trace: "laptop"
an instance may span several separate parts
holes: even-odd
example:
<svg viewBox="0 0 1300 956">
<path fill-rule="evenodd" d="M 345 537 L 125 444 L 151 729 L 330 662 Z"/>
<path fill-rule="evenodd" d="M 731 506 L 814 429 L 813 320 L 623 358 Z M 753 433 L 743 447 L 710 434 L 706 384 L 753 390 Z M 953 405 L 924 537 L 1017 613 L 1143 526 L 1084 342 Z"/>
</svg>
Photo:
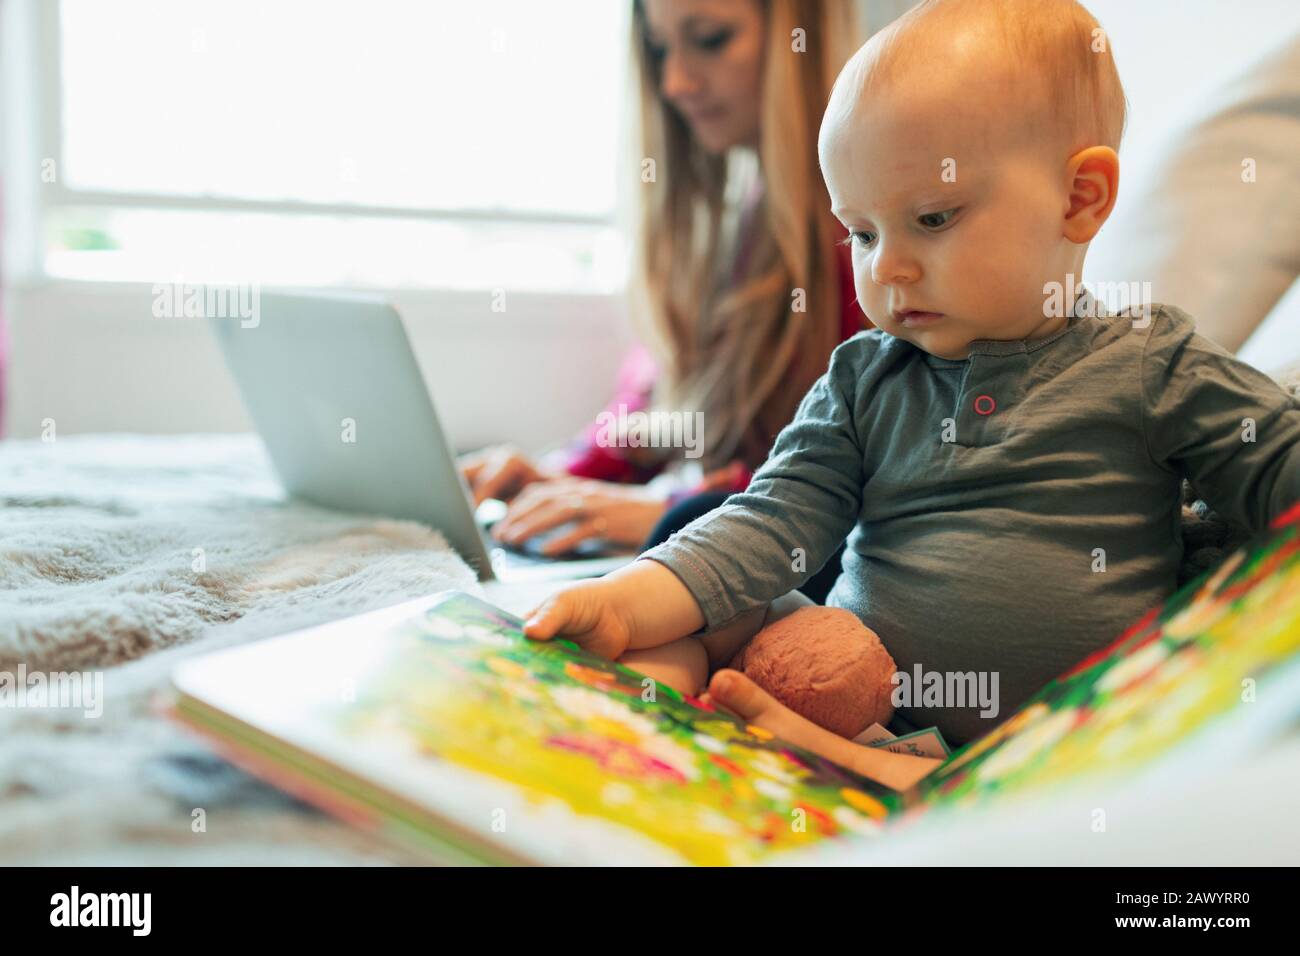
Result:
<svg viewBox="0 0 1300 956">
<path fill-rule="evenodd" d="M 507 549 L 487 537 L 486 521 L 479 521 L 396 309 L 379 298 L 265 293 L 260 296 L 259 322 L 249 325 L 236 318 L 208 319 L 248 412 L 263 439 L 279 479 L 292 496 L 331 509 L 417 521 L 440 531 L 482 580 L 537 581 L 599 576 L 629 562 L 635 554 L 583 551 L 558 559 L 541 556 L 536 541 L 526 550 Z"/>
</svg>

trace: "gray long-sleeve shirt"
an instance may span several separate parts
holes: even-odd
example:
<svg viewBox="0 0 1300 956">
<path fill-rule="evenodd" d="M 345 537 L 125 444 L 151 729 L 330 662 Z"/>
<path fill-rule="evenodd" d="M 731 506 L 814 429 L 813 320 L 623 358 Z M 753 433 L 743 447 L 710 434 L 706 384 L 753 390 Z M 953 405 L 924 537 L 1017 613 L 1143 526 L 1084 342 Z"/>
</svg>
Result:
<svg viewBox="0 0 1300 956">
<path fill-rule="evenodd" d="M 1180 478 L 1187 477 L 1214 509 L 1247 529 L 1261 529 L 1300 497 L 1300 404 L 1270 379 L 1195 333 L 1192 321 L 1177 308 L 1154 306 L 1148 320 L 1112 316 L 1072 317 L 1065 330 L 1037 342 L 977 340 L 965 361 L 944 360 L 875 329 L 843 342 L 746 490 L 643 555 L 672 569 L 697 599 L 709 630 L 800 585 L 823 566 L 848 535 L 841 572 L 826 603 L 851 610 L 876 631 L 908 678 L 931 673 L 997 676 L 997 713 L 973 699 L 937 707 L 917 698 L 899 712 L 917 726 L 935 725 L 955 745 L 984 734 L 1053 677 L 1101 647 L 1173 593 L 1181 557 Z"/>
</svg>

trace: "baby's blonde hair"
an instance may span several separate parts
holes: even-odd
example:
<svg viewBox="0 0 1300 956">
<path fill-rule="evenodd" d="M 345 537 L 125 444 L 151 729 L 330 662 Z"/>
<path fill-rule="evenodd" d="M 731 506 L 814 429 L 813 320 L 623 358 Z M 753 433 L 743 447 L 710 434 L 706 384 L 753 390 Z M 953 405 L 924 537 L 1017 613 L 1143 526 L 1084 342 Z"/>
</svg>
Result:
<svg viewBox="0 0 1300 956">
<path fill-rule="evenodd" d="M 833 92 L 827 117 L 848 115 L 859 100 L 869 97 L 912 69 L 943 70 L 943 57 L 952 52 L 954 36 L 974 36 L 997 42 L 1011 61 L 1009 75 L 1016 84 L 1033 83 L 1042 95 L 1041 108 L 1067 141 L 1071 152 L 1099 144 L 1118 149 L 1125 125 L 1126 102 L 1108 36 L 1093 16 L 1076 0 L 925 0 L 865 43 L 842 73 Z"/>
</svg>

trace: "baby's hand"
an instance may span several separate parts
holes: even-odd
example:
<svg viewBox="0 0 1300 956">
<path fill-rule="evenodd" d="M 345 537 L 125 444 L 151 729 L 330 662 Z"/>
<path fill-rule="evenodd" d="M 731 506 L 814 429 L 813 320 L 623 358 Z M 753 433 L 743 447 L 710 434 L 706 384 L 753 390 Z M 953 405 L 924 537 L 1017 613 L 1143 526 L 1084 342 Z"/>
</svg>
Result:
<svg viewBox="0 0 1300 956">
<path fill-rule="evenodd" d="M 639 650 L 659 646 L 699 630 L 706 622 L 691 593 L 672 571 L 652 560 L 637 560 L 601 579 L 581 583 L 559 591 L 530 613 L 523 630 L 528 637 L 542 641 L 558 636 L 570 639 L 589 651 L 616 660 L 628 649 Z"/>
<path fill-rule="evenodd" d="M 572 640 L 585 649 L 609 659 L 617 659 L 628 649 L 631 638 L 631 628 L 619 611 L 617 588 L 604 581 L 592 581 L 565 588 L 556 593 L 531 612 L 524 626 L 525 636 L 538 640 L 547 640 L 559 636 Z"/>
</svg>

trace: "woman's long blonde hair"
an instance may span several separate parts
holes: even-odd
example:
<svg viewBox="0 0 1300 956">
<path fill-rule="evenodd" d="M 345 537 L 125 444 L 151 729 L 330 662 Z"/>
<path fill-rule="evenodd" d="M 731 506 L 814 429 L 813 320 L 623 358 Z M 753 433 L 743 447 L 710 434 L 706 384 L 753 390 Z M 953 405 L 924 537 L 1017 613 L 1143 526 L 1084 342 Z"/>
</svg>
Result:
<svg viewBox="0 0 1300 956">
<path fill-rule="evenodd" d="M 840 339 L 842 306 L 835 236 L 843 231 L 832 217 L 816 154 L 819 125 L 835 78 L 857 45 L 858 25 L 852 0 L 764 0 L 766 33 L 760 112 L 759 171 L 764 184 L 759 207 L 742 235 L 727 236 L 743 157 L 709 154 L 693 138 L 684 120 L 660 96 L 657 68 L 649 52 L 641 0 L 634 0 L 632 57 L 641 110 L 641 156 L 656 161 L 654 182 L 641 184 L 633 285 L 635 319 L 661 370 L 652 405 L 660 409 L 703 413 L 703 464 L 712 468 L 739 457 L 752 467 L 761 462 L 777 432 L 790 421 L 801 397 L 825 368 L 830 353 Z M 744 268 L 735 276 L 737 240 L 746 246 Z"/>
</svg>

